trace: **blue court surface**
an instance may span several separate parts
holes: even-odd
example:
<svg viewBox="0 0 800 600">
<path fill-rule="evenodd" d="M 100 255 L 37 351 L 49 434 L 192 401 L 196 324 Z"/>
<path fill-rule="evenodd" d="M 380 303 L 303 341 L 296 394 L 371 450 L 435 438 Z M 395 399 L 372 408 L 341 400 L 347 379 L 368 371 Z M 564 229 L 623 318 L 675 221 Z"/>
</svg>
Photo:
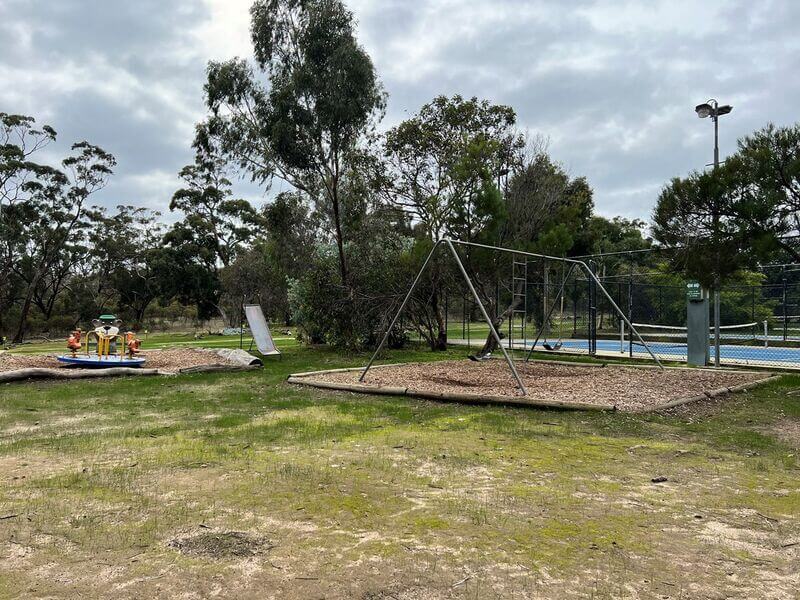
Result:
<svg viewBox="0 0 800 600">
<path fill-rule="evenodd" d="M 795 365 L 800 367 L 800 348 L 792 348 L 772 346 L 768 347 L 751 345 L 744 345 L 722 344 L 720 348 L 720 361 L 735 364 L 778 364 L 788 366 Z M 687 354 L 686 344 L 663 342 L 649 342 L 648 345 L 656 356 L 670 360 L 685 361 Z M 620 340 L 598 339 L 596 343 L 597 351 L 607 355 L 616 354 L 622 356 L 629 356 L 630 348 L 628 342 L 624 343 L 622 353 Z M 582 339 L 564 339 L 560 351 L 588 353 L 588 340 Z M 639 344 L 633 344 L 633 354 L 636 358 L 649 356 L 646 348 Z M 548 352 L 539 342 L 535 349 Z M 714 349 L 713 344 L 710 348 L 710 355 L 713 361 Z M 531 342 L 526 346 L 530 349 Z"/>
</svg>

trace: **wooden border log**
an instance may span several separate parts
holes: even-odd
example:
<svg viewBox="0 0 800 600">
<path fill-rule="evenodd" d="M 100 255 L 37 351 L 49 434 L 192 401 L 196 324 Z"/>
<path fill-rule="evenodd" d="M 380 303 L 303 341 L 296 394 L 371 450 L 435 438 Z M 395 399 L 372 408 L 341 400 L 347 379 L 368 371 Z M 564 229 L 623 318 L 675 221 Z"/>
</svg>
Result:
<svg viewBox="0 0 800 600">
<path fill-rule="evenodd" d="M 31 379 L 80 379 L 122 376 L 149 376 L 161 374 L 158 369 L 146 369 L 126 367 L 116 367 L 105 369 L 87 370 L 89 369 L 76 370 L 49 368 L 39 368 L 34 367 L 0 373 L 0 383 L 10 382 Z"/>
<path fill-rule="evenodd" d="M 291 375 L 287 379 L 287 383 L 329 390 L 353 392 L 363 394 L 404 396 L 439 401 L 478 404 L 501 404 L 525 407 L 571 410 L 611 411 L 617 410 L 615 405 L 578 403 L 540 400 L 532 400 L 526 397 L 436 392 L 388 386 L 373 386 L 362 384 L 356 384 L 329 382 L 311 379 L 308 375 L 301 376 Z M 342 372 L 342 370 L 332 370 L 331 372 Z"/>
<path fill-rule="evenodd" d="M 292 374 L 288 377 L 299 378 L 308 377 L 317 375 L 333 373 L 351 372 L 358 371 L 363 371 L 365 367 L 360 367 L 336 368 L 332 369 L 295 373 Z M 374 369 L 392 367 L 403 366 L 407 364 L 415 364 L 413 363 L 392 363 L 390 364 L 375 365 L 370 369 Z"/>
<path fill-rule="evenodd" d="M 766 378 L 744 383 L 729 387 L 728 390 L 733 393 L 744 391 L 775 381 L 781 378 L 781 375 L 772 375 Z"/>
<path fill-rule="evenodd" d="M 182 368 L 178 370 L 178 374 L 192 374 L 212 372 L 229 372 L 250 371 L 262 368 L 262 365 L 240 365 L 234 364 L 220 365 L 202 365 L 191 367 Z"/>
</svg>

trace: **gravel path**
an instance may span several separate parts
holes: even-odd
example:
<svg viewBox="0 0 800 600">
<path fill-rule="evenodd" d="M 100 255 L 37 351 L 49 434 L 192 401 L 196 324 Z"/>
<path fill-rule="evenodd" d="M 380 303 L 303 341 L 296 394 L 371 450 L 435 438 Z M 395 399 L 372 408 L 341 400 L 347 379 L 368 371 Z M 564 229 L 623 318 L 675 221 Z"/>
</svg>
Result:
<svg viewBox="0 0 800 600">
<path fill-rule="evenodd" d="M 694 369 L 670 369 L 664 370 L 619 366 L 594 367 L 590 366 L 517 362 L 517 368 L 527 388 L 531 400 L 553 401 L 603 405 L 614 404 L 619 410 L 635 411 L 720 388 L 728 387 L 765 378 L 769 374 L 752 372 L 731 372 Z M 464 360 L 411 364 L 370 370 L 365 381 L 368 385 L 402 387 L 417 391 L 444 393 L 463 393 L 515 397 L 521 396 L 512 375 L 504 361 L 494 360 L 479 363 Z M 312 379 L 333 383 L 356 383 L 361 372 L 340 372 L 315 375 Z"/>
</svg>

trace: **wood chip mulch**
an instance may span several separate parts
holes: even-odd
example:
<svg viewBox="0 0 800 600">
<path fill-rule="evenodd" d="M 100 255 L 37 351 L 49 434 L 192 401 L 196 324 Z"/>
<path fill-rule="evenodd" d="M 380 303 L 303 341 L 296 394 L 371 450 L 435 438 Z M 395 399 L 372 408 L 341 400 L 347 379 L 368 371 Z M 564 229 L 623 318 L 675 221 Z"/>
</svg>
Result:
<svg viewBox="0 0 800 600">
<path fill-rule="evenodd" d="M 696 369 L 669 369 L 662 371 L 657 369 L 620 366 L 590 366 L 517 362 L 516 366 L 528 390 L 528 398 L 533 401 L 539 400 L 604 405 L 615 405 L 618 410 L 631 411 L 643 410 L 675 400 L 766 378 L 766 373 L 734 371 L 716 371 Z M 522 396 L 507 365 L 503 360 L 492 360 L 479 363 L 465 360 L 410 364 L 369 370 L 365 383 L 371 386 L 405 387 L 410 390 L 439 393 L 461 393 L 515 397 Z M 312 379 L 333 383 L 357 383 L 360 371 L 316 374 Z"/>
<path fill-rule="evenodd" d="M 213 353 L 191 348 L 171 348 L 160 350 L 143 350 L 139 355 L 147 360 L 142 368 L 149 368 L 162 369 L 166 371 L 175 371 L 185 368 L 214 365 L 225 365 L 229 364 L 225 359 Z M 43 355 L 0 353 L 0 372 L 14 371 L 29 368 L 71 368 L 57 361 L 55 355 Z"/>
</svg>

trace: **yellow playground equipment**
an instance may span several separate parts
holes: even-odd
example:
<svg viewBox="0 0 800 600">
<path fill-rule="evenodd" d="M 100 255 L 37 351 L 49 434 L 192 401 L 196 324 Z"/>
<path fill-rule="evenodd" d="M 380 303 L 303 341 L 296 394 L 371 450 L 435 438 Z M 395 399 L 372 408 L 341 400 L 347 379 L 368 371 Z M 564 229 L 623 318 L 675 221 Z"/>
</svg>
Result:
<svg viewBox="0 0 800 600">
<path fill-rule="evenodd" d="M 86 367 L 112 367 L 116 366 L 137 367 L 144 363 L 145 359 L 137 356 L 140 350 L 141 342 L 131 330 L 121 335 L 119 326 L 123 323 L 113 315 L 106 314 L 92 321 L 95 328 L 85 333 L 85 341 L 81 329 L 74 330 L 67 341 L 67 347 L 71 354 L 57 357 L 60 362 L 72 365 L 80 365 Z"/>
</svg>

